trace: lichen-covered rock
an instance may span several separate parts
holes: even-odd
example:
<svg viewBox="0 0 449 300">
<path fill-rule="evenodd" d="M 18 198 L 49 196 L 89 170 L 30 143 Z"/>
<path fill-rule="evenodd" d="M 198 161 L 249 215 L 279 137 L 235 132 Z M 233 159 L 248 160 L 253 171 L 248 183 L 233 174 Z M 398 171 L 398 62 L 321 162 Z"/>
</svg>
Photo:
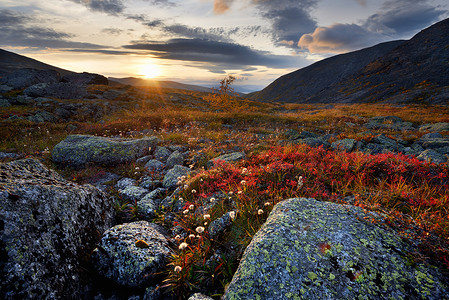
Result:
<svg viewBox="0 0 449 300">
<path fill-rule="evenodd" d="M 246 158 L 246 156 L 244 152 L 234 152 L 232 153 L 224 154 L 213 159 L 208 161 L 207 163 L 207 167 L 210 168 L 214 166 L 216 162 L 220 161 L 224 161 L 229 163 L 234 162 L 236 162 Z"/>
<path fill-rule="evenodd" d="M 317 201 L 313 199 L 297 198 L 286 200 L 276 205 L 264 224 L 245 251 L 240 264 L 225 294 L 224 299 L 378 299 L 389 297 L 395 299 L 448 299 L 449 291 L 444 278 L 436 268 L 419 263 L 413 266 L 408 265 L 407 256 L 412 249 L 411 245 L 402 240 L 398 235 L 370 221 L 372 218 L 382 222 L 381 218 L 372 213 L 365 213 L 362 209 L 352 206 Z"/>
<path fill-rule="evenodd" d="M 186 176 L 192 171 L 188 168 L 180 165 L 176 165 L 171 169 L 170 169 L 164 177 L 163 182 L 163 187 L 167 189 L 175 189 L 177 186 L 179 181 L 182 176 Z"/>
<path fill-rule="evenodd" d="M 232 220 L 230 212 L 228 212 L 221 217 L 211 222 L 208 229 L 209 233 L 211 239 L 216 239 L 220 237 L 224 232 L 227 229 L 231 226 L 232 222 Z"/>
<path fill-rule="evenodd" d="M 24 95 L 31 97 L 53 97 L 61 99 L 83 99 L 89 95 L 85 87 L 69 83 L 61 82 L 55 83 L 40 83 L 30 86 L 23 91 Z"/>
<path fill-rule="evenodd" d="M 156 159 L 162 162 L 166 162 L 166 161 L 171 154 L 171 151 L 166 147 L 161 146 L 157 146 L 155 149 L 154 154 L 155 159 Z"/>
<path fill-rule="evenodd" d="M 409 131 L 414 130 L 415 130 L 415 127 L 413 123 L 409 122 L 404 122 L 400 117 L 394 116 L 381 116 L 379 117 L 375 117 L 371 118 L 367 124 L 365 124 L 365 127 L 369 129 L 386 129 L 402 131 L 409 130 Z"/>
<path fill-rule="evenodd" d="M 206 296 L 200 293 L 196 293 L 194 294 L 187 299 L 190 300 L 212 300 L 214 299 L 208 296 Z"/>
<path fill-rule="evenodd" d="M 36 160 L 27 159 L 0 164 L 0 294 L 0 299 L 80 299 L 82 294 L 80 278 L 85 276 L 80 273 L 81 261 L 86 259 L 106 229 L 110 227 L 113 217 L 112 203 L 106 195 L 91 185 L 80 186 L 74 183 L 66 181 L 57 173 L 48 169 Z"/>
<path fill-rule="evenodd" d="M 177 150 L 176 150 L 169 156 L 166 162 L 166 168 L 169 169 L 173 168 L 176 165 L 183 165 L 184 159 L 184 155 L 180 152 Z"/>
<path fill-rule="evenodd" d="M 0 83 L 11 87 L 15 89 L 19 89 L 28 87 L 35 84 L 42 83 L 57 83 L 60 79 L 60 74 L 53 70 L 40 70 L 29 68 L 23 68 L 15 71 L 0 78 Z"/>
<path fill-rule="evenodd" d="M 148 172 L 153 173 L 159 173 L 163 171 L 165 167 L 165 165 L 161 162 L 160 161 L 155 159 L 151 159 L 145 164 L 145 168 Z"/>
<path fill-rule="evenodd" d="M 150 148 L 155 146 L 159 140 L 155 137 L 147 137 L 140 139 L 121 139 L 109 138 L 85 135 L 69 135 L 66 139 L 57 144 L 52 151 L 52 158 L 55 163 L 68 165 L 74 168 L 81 168 L 89 163 L 97 165 L 104 165 L 109 166 L 133 161 L 147 154 Z"/>
<path fill-rule="evenodd" d="M 120 181 L 119 179 L 115 185 L 116 189 L 121 190 L 122 190 L 130 186 L 135 186 L 137 185 L 137 181 L 135 179 L 124 177 L 126 178 L 121 178 Z"/>
<path fill-rule="evenodd" d="M 350 152 L 355 148 L 357 141 L 354 139 L 341 139 L 343 140 L 338 140 L 332 143 L 331 146 L 334 150 L 335 149 L 343 151 Z"/>
<path fill-rule="evenodd" d="M 119 189 L 119 194 L 123 199 L 131 201 L 138 201 L 144 197 L 145 195 L 149 193 L 149 190 L 145 189 L 141 187 L 135 186 L 129 186 L 124 189 L 120 190 Z"/>
<path fill-rule="evenodd" d="M 424 161 L 436 163 L 438 164 L 443 163 L 447 161 L 446 157 L 439 153 L 431 149 L 428 149 L 421 152 L 421 154 L 417 156 L 418 159 Z"/>
<path fill-rule="evenodd" d="M 142 287 L 151 283 L 165 266 L 167 258 L 173 253 L 169 246 L 168 240 L 161 232 L 156 224 L 149 223 L 146 221 L 139 221 L 115 226 L 105 232 L 98 247 L 94 251 L 92 258 L 93 264 L 100 274 L 122 285 L 132 287 Z"/>
<path fill-rule="evenodd" d="M 427 131 L 438 132 L 449 131 L 449 123 L 441 122 L 443 123 L 426 124 L 419 127 L 419 131 Z"/>
</svg>

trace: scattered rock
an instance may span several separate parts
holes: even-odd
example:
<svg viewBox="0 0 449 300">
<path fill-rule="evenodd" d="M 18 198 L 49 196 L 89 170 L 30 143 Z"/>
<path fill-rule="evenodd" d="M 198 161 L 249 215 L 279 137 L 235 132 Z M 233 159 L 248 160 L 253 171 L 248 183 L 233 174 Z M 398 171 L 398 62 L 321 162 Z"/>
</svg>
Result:
<svg viewBox="0 0 449 300">
<path fill-rule="evenodd" d="M 153 156 L 152 155 L 149 155 L 142 157 L 136 160 L 136 163 L 140 165 L 145 165 L 148 161 L 152 159 Z"/>
<path fill-rule="evenodd" d="M 113 217 L 113 210 L 110 199 L 102 192 L 90 185 L 81 186 L 65 180 L 57 173 L 48 169 L 35 159 L 23 159 L 0 165 L 0 245 L 1 259 L 0 278 L 1 282 L 0 299 L 81 299 L 83 293 L 80 282 L 82 263 L 99 240 L 101 233 L 110 227 Z"/>
<path fill-rule="evenodd" d="M 164 170 L 165 166 L 163 163 L 158 160 L 154 159 L 150 159 L 145 165 L 145 168 L 148 172 L 153 173 L 160 173 Z"/>
<path fill-rule="evenodd" d="M 8 100 L 4 98 L 0 98 L 0 107 L 10 107 L 11 105 L 11 104 Z"/>
<path fill-rule="evenodd" d="M 332 143 L 331 146 L 333 149 L 342 150 L 340 151 L 350 152 L 354 150 L 356 146 L 357 141 L 353 139 L 343 139 Z"/>
<path fill-rule="evenodd" d="M 191 170 L 188 168 L 180 165 L 176 165 L 171 169 L 170 169 L 164 177 L 163 182 L 163 187 L 170 190 L 174 189 L 178 186 L 179 178 L 183 176 L 187 176 L 190 172 Z"/>
<path fill-rule="evenodd" d="M 437 164 L 446 162 L 448 160 L 443 155 L 431 149 L 426 149 L 428 150 L 424 150 L 419 156 L 416 157 L 420 160 L 421 160 L 429 162 L 437 163 Z"/>
<path fill-rule="evenodd" d="M 166 162 L 166 168 L 169 169 L 173 168 L 176 165 L 183 165 L 184 159 L 184 155 L 180 152 L 177 150 L 176 150 L 169 156 Z"/>
<path fill-rule="evenodd" d="M 57 119 L 57 117 L 53 114 L 46 111 L 37 111 L 34 115 L 30 116 L 27 117 L 27 120 L 37 123 L 50 122 L 55 122 Z"/>
<path fill-rule="evenodd" d="M 239 161 L 243 159 L 245 159 L 246 156 L 244 152 L 232 152 L 234 153 L 230 153 L 219 156 L 207 162 L 207 167 L 209 168 L 213 167 L 216 162 L 220 161 L 224 161 L 229 163 Z"/>
<path fill-rule="evenodd" d="M 89 183 L 93 185 L 99 189 L 103 191 L 107 191 L 108 186 L 111 186 L 113 182 L 117 181 L 120 177 L 119 175 L 113 173 L 107 172 L 101 172 L 100 174 L 94 177 L 89 180 Z"/>
<path fill-rule="evenodd" d="M 196 293 L 194 294 L 187 299 L 189 300 L 213 300 L 213 298 L 206 296 L 200 293 Z"/>
<path fill-rule="evenodd" d="M 313 199 L 297 198 L 283 201 L 274 207 L 266 222 L 254 237 L 244 253 L 239 266 L 222 299 L 287 299 L 295 297 L 307 299 L 357 299 L 361 297 L 381 298 L 388 294 L 391 298 L 415 299 L 413 298 L 442 299 L 449 297 L 449 292 L 445 284 L 447 279 L 434 268 L 419 262 L 411 267 L 406 257 L 413 249 L 411 245 L 402 240 L 397 234 L 368 221 L 373 218 L 383 222 L 374 213 L 366 213 L 358 207 L 317 201 Z"/>
<path fill-rule="evenodd" d="M 216 239 L 220 237 L 224 232 L 227 229 L 231 226 L 232 222 L 230 212 L 228 212 L 221 217 L 215 220 L 210 224 L 208 229 L 210 236 L 211 239 Z"/>
<path fill-rule="evenodd" d="M 145 195 L 149 193 L 149 191 L 148 190 L 141 187 L 135 186 L 129 186 L 124 189 L 120 190 L 119 189 L 119 194 L 123 199 L 131 201 L 131 202 L 138 201 L 144 197 Z"/>
<path fill-rule="evenodd" d="M 416 129 L 413 123 L 409 122 L 404 122 L 400 117 L 394 116 L 382 116 L 378 117 L 375 117 L 371 118 L 367 124 L 364 125 L 368 129 L 388 129 L 392 130 L 405 131 L 410 130 L 408 131 L 414 130 Z"/>
<path fill-rule="evenodd" d="M 20 157 L 20 155 L 16 153 L 10 153 L 4 152 L 0 152 L 0 159 L 11 158 L 13 159 L 16 158 Z"/>
<path fill-rule="evenodd" d="M 161 146 L 157 146 L 154 152 L 154 158 L 162 162 L 166 162 L 170 155 L 171 155 L 171 151 L 166 147 Z"/>
<path fill-rule="evenodd" d="M 92 262 L 100 274 L 122 285 L 132 287 L 143 287 L 152 283 L 152 281 L 158 277 L 157 274 L 164 270 L 167 259 L 173 253 L 169 246 L 168 240 L 157 225 L 142 220 L 137 222 L 129 223 L 115 226 L 105 232 L 98 247 L 94 251 L 92 255 Z M 139 247 L 135 245 L 140 240 L 148 244 L 148 247 Z"/>
<path fill-rule="evenodd" d="M 449 131 L 449 123 L 436 123 L 432 124 L 426 124 L 419 127 L 419 131 L 427 131 L 438 132 Z"/>
<path fill-rule="evenodd" d="M 69 135 L 66 139 L 57 144 L 52 151 L 52 157 L 54 162 L 58 164 L 64 164 L 76 168 L 82 168 L 89 163 L 99 165 L 115 165 L 123 163 L 128 163 L 147 154 L 149 149 L 157 144 L 158 140 L 156 137 L 147 137 L 140 139 L 118 139 L 84 135 Z"/>
<path fill-rule="evenodd" d="M 33 85 L 25 89 L 23 93 L 27 96 L 32 97 L 52 97 L 62 99 L 82 99 L 88 97 L 88 93 L 85 87 L 80 86 L 69 83 L 59 82 L 57 83 L 41 83 Z"/>
<path fill-rule="evenodd" d="M 116 184 L 115 183 L 115 188 L 118 190 L 123 190 L 128 187 L 131 186 L 135 186 L 137 185 L 137 181 L 135 179 L 129 178 L 123 178 L 119 180 L 118 180 Z"/>
</svg>

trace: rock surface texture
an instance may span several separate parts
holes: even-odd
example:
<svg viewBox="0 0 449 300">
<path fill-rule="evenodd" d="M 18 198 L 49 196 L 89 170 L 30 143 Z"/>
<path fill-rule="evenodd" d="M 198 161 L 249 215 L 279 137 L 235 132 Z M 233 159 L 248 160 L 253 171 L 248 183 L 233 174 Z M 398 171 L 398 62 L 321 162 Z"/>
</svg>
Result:
<svg viewBox="0 0 449 300">
<path fill-rule="evenodd" d="M 55 146 L 52 152 L 52 157 L 54 162 L 60 164 L 65 164 L 74 168 L 81 168 L 89 163 L 97 165 L 112 165 L 130 162 L 148 154 L 149 149 L 154 147 L 159 140 L 155 137 L 148 137 L 140 139 L 118 139 L 84 135 L 71 135 Z"/>
<path fill-rule="evenodd" d="M 448 299 L 449 291 L 443 276 L 432 267 L 419 263 L 413 266 L 407 265 L 407 257 L 412 247 L 395 234 L 379 225 L 375 225 L 371 220 L 382 222 L 377 215 L 363 212 L 361 208 L 302 198 L 287 199 L 276 205 L 265 223 L 245 251 L 240 264 L 223 298 L 226 299 L 381 299 L 390 297 L 394 299 Z"/>
<path fill-rule="evenodd" d="M 93 262 L 100 274 L 122 285 L 132 287 L 143 287 L 151 282 L 165 266 L 167 258 L 173 252 L 169 247 L 167 238 L 161 232 L 159 226 L 143 221 L 128 223 L 116 226 L 105 232 L 100 244 L 94 252 L 92 256 Z"/>
<path fill-rule="evenodd" d="M 90 185 L 82 186 L 66 181 L 57 173 L 48 169 L 36 160 L 26 159 L 0 165 L 0 278 L 1 284 L 0 299 L 76 299 L 82 297 L 80 274 L 81 262 L 85 261 L 105 230 L 110 227 L 113 216 L 112 206 L 105 194 Z"/>
</svg>

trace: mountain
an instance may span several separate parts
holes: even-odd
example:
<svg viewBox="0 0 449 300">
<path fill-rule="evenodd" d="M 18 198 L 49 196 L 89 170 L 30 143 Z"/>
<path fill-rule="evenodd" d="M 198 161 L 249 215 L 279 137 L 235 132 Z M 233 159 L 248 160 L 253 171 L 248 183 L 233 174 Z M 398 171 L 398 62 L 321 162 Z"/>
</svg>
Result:
<svg viewBox="0 0 449 300">
<path fill-rule="evenodd" d="M 445 95 L 449 95 L 449 18 L 435 24 L 419 33 L 407 41 L 395 41 L 384 43 L 368 48 L 328 58 L 281 77 L 261 91 L 251 94 L 250 98 L 254 100 L 302 103 L 321 103 L 325 102 L 342 103 L 373 102 L 394 102 L 449 103 Z"/>
<path fill-rule="evenodd" d="M 107 78 L 111 81 L 116 82 L 123 84 L 135 86 L 156 87 L 177 89 L 194 91 L 201 92 L 213 92 L 213 90 L 209 88 L 195 85 L 190 85 L 172 81 L 164 81 L 144 79 L 132 77 L 122 78 L 118 78 L 111 77 Z"/>
<path fill-rule="evenodd" d="M 6 74 L 11 73 L 19 69 L 26 68 L 31 68 L 41 70 L 55 70 L 63 76 L 75 73 L 74 72 L 63 69 L 50 65 L 41 62 L 34 59 L 1 49 L 0 50 L 0 77 Z"/>
</svg>

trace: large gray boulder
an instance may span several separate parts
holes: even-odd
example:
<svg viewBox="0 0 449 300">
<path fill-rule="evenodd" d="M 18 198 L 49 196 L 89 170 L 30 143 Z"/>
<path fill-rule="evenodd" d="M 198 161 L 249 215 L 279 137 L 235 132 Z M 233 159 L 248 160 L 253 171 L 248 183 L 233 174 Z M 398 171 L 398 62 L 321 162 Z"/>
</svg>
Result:
<svg viewBox="0 0 449 300">
<path fill-rule="evenodd" d="M 20 69 L 5 76 L 0 78 L 0 84 L 6 85 L 11 87 L 15 89 L 20 89 L 28 87 L 35 84 L 42 83 L 55 83 L 59 82 L 60 78 L 60 74 L 53 70 L 40 70 L 29 68 L 23 68 L 25 69 Z"/>
<path fill-rule="evenodd" d="M 207 162 L 207 168 L 210 168 L 214 166 L 216 162 L 224 161 L 230 163 L 239 161 L 246 158 L 246 156 L 244 152 L 231 152 L 233 153 L 224 154 L 217 157 Z"/>
<path fill-rule="evenodd" d="M 154 147 L 159 140 L 155 137 L 147 137 L 140 139 L 124 139 L 108 138 L 85 135 L 70 135 L 64 140 L 57 144 L 52 151 L 52 158 L 55 163 L 68 165 L 74 168 L 83 168 L 87 163 L 98 165 L 114 165 L 129 162 L 148 154 L 149 149 Z"/>
<path fill-rule="evenodd" d="M 449 123 L 441 122 L 443 123 L 425 124 L 419 127 L 419 131 L 427 131 L 436 132 L 449 131 Z"/>
<path fill-rule="evenodd" d="M 302 198 L 295 198 L 283 201 L 274 207 L 266 222 L 255 236 L 245 251 L 238 268 L 225 294 L 224 299 L 379 299 L 387 297 L 394 299 L 448 299 L 449 291 L 444 282 L 446 278 L 434 268 L 419 262 L 414 265 L 410 265 L 407 257 L 414 248 L 404 241 L 395 233 L 370 221 L 374 219 L 382 223 L 381 218 L 372 213 L 365 213 L 361 208 Z"/>
<path fill-rule="evenodd" d="M 93 264 L 100 274 L 122 285 L 132 287 L 143 287 L 151 283 L 164 268 L 168 258 L 173 252 L 169 247 L 169 243 L 166 237 L 161 231 L 160 227 L 155 224 L 149 223 L 145 221 L 136 222 L 118 225 L 106 231 L 98 247 L 94 251 L 92 258 Z"/>
<path fill-rule="evenodd" d="M 82 99 L 88 97 L 89 95 L 85 87 L 71 83 L 61 82 L 56 83 L 40 83 L 30 86 L 23 91 L 24 95 L 31 97 L 52 97 L 62 99 Z"/>
<path fill-rule="evenodd" d="M 171 169 L 170 169 L 164 177 L 163 182 L 163 187 L 167 189 L 174 189 L 179 185 L 178 182 L 179 182 L 181 177 L 183 176 L 187 176 L 191 172 L 190 168 L 185 167 L 180 165 L 176 165 Z"/>
<path fill-rule="evenodd" d="M 32 159 L 24 159 L 0 165 L 0 299 L 81 299 L 83 294 L 81 280 L 86 275 L 80 272 L 83 268 L 81 261 L 85 261 L 100 239 L 103 232 L 110 227 L 113 217 L 112 201 L 102 192 L 90 185 L 81 186 L 65 180 L 57 173 L 48 169 L 39 162 Z"/>
</svg>

